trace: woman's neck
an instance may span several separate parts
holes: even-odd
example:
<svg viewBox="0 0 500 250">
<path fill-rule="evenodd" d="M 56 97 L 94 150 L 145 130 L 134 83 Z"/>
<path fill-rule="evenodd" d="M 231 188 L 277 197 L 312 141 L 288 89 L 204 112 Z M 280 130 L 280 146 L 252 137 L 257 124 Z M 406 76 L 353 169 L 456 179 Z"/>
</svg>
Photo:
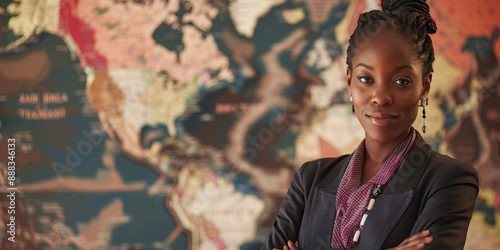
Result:
<svg viewBox="0 0 500 250">
<path fill-rule="evenodd" d="M 365 139 L 365 151 L 363 168 L 363 172 L 362 183 L 365 183 L 380 170 L 384 162 L 389 156 L 406 138 L 410 132 L 410 128 L 398 136 L 393 140 L 389 142 L 380 142 L 372 140 L 370 137 L 366 136 Z"/>
</svg>

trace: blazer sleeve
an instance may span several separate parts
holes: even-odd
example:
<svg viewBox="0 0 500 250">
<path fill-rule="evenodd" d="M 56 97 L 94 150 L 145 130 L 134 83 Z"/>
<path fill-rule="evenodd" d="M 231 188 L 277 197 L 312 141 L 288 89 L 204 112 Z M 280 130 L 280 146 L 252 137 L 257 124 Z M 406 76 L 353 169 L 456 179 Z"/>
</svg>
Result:
<svg viewBox="0 0 500 250">
<path fill-rule="evenodd" d="M 437 180 L 432 183 L 427 183 L 430 187 L 426 195 L 421 212 L 412 230 L 411 235 L 429 229 L 434 240 L 423 249 L 463 249 L 465 242 L 468 228 L 478 192 L 478 179 L 476 170 L 472 167 L 461 163 L 452 166 L 442 166 L 446 171 L 435 172 Z"/>
<path fill-rule="evenodd" d="M 304 172 L 305 166 L 309 163 L 304 163 L 294 177 L 292 181 L 285 197 L 281 205 L 275 222 L 273 225 L 272 230 L 265 244 L 262 249 L 269 250 L 276 248 L 282 249 L 290 239 L 293 242 L 298 241 L 299 230 L 303 215 L 305 205 L 304 186 Z"/>
</svg>

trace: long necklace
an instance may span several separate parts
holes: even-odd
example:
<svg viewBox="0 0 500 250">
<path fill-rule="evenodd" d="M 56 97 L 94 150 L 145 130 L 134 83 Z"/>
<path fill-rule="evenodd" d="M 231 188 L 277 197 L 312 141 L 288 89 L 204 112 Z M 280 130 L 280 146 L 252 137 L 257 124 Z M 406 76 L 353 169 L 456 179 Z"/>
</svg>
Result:
<svg viewBox="0 0 500 250">
<path fill-rule="evenodd" d="M 355 233 L 353 239 L 353 245 L 356 245 L 359 240 L 361 232 L 362 231 L 367 218 L 369 213 L 372 209 L 374 205 L 376 200 L 382 192 L 382 191 L 385 186 L 386 185 L 377 184 L 373 190 L 371 196 L 371 197 L 367 206 L 360 222 L 358 229 Z M 392 176 L 391 177 L 386 183 L 386 184 L 391 180 Z"/>
</svg>

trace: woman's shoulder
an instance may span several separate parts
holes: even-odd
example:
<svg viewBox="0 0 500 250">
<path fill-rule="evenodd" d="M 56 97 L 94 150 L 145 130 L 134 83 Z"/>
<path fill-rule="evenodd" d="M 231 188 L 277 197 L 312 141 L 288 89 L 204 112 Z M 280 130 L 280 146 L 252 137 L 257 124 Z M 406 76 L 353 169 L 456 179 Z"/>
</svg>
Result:
<svg viewBox="0 0 500 250">
<path fill-rule="evenodd" d="M 431 155 L 428 162 L 425 175 L 430 178 L 452 185 L 454 183 L 467 183 L 478 187 L 478 175 L 476 169 L 472 166 L 464 162 L 446 155 L 441 154 L 431 150 Z"/>
<path fill-rule="evenodd" d="M 332 158 L 322 158 L 306 162 L 299 168 L 297 174 L 302 181 L 307 185 L 313 185 L 320 183 L 326 179 L 330 180 L 334 180 L 343 174 L 351 155 L 343 155 L 338 157 Z"/>
<path fill-rule="evenodd" d="M 437 152 L 432 150 L 428 165 L 432 167 L 430 168 L 435 171 L 441 172 L 442 171 L 449 171 L 449 169 L 452 169 L 456 171 L 465 172 L 473 172 L 477 174 L 477 172 L 475 168 L 469 164 L 454 158 L 447 155 L 441 154 Z"/>
<path fill-rule="evenodd" d="M 342 167 L 346 163 L 347 163 L 348 158 L 352 155 L 344 155 L 337 157 L 321 158 L 306 162 L 300 167 L 299 172 L 301 172 L 304 174 L 308 174 L 320 172 L 328 172 L 332 170 L 333 169 Z"/>
</svg>

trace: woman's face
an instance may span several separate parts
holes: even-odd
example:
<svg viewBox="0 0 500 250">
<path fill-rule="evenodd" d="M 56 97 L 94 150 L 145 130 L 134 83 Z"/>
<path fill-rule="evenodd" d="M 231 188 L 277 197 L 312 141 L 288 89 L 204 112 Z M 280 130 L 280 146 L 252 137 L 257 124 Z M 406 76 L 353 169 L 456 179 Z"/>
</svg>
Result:
<svg viewBox="0 0 500 250">
<path fill-rule="evenodd" d="M 391 142 L 401 136 L 405 135 L 417 116 L 419 99 L 425 99 L 429 90 L 432 74 L 423 77 L 423 66 L 417 57 L 413 45 L 410 40 L 402 36 L 396 31 L 392 29 L 382 29 L 378 35 L 372 38 L 363 46 L 356 48 L 352 61 L 352 70 L 347 69 L 347 82 L 349 92 L 352 96 L 356 115 L 365 131 L 366 138 L 383 143 Z"/>
</svg>

